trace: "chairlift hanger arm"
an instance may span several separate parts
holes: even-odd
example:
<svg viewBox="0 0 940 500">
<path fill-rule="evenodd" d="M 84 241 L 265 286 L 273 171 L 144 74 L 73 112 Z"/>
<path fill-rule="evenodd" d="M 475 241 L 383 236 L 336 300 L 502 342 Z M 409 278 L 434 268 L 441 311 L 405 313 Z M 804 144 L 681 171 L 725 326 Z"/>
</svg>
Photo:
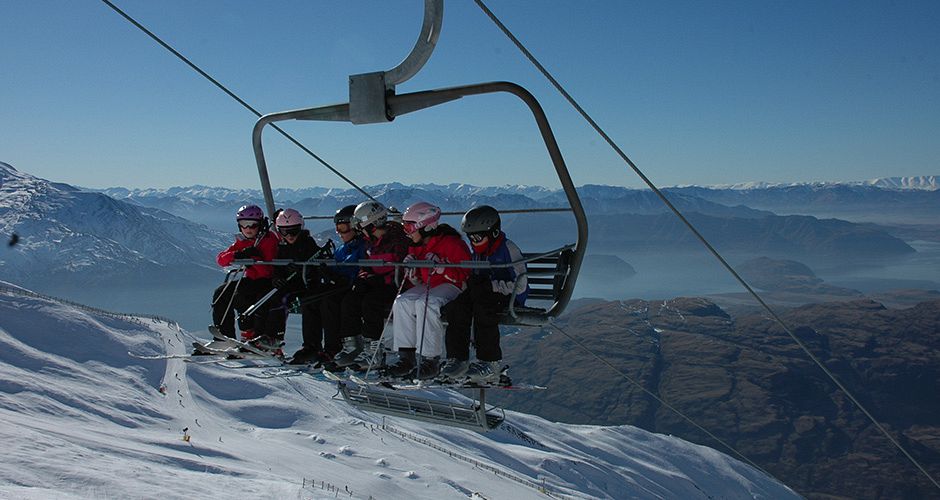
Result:
<svg viewBox="0 0 940 500">
<path fill-rule="evenodd" d="M 394 68 L 385 72 L 385 83 L 391 88 L 410 79 L 421 69 L 430 57 L 435 47 L 440 34 L 443 20 L 443 0 L 424 0 L 424 18 L 420 34 L 408 56 Z"/>
</svg>

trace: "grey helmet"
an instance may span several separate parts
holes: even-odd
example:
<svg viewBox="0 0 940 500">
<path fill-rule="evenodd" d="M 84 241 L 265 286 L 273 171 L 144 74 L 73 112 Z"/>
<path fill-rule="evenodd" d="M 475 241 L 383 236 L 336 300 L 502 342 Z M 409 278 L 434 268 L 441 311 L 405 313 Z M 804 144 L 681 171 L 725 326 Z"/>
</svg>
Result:
<svg viewBox="0 0 940 500">
<path fill-rule="evenodd" d="M 482 205 L 473 208 L 466 212 L 461 221 L 461 229 L 465 234 L 484 233 L 496 234 L 501 228 L 501 221 L 498 211 L 493 207 L 486 205 Z"/>
<path fill-rule="evenodd" d="M 385 225 L 387 220 L 388 211 L 385 206 L 378 202 L 369 200 L 361 203 L 355 207 L 353 218 L 357 227 L 361 229 L 373 224 L 377 227 L 381 227 Z"/>
</svg>

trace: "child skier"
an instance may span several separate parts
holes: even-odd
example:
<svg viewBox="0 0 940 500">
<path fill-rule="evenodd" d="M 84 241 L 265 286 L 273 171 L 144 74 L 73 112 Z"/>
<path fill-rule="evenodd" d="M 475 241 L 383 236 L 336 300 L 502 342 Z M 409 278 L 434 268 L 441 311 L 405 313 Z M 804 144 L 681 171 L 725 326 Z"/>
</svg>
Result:
<svg viewBox="0 0 940 500">
<path fill-rule="evenodd" d="M 321 347 L 320 337 L 304 337 L 304 346 L 294 354 L 290 364 L 329 363 L 342 347 L 342 337 L 340 331 L 340 303 L 360 269 L 356 266 L 336 266 L 321 269 L 322 285 L 316 294 L 319 298 L 308 306 L 318 308 L 322 323 L 323 343 Z M 342 243 L 334 250 L 333 257 L 337 263 L 354 263 L 365 257 L 366 244 L 353 228 L 352 221 L 355 205 L 348 205 L 337 211 L 333 218 L 336 232 Z"/>
<path fill-rule="evenodd" d="M 264 336 L 259 341 L 261 347 L 268 348 L 281 355 L 280 348 L 283 343 L 290 303 L 294 298 L 311 293 L 316 293 L 319 287 L 319 276 L 316 266 L 302 266 L 295 264 L 284 266 L 275 266 L 273 272 L 273 284 L 278 292 L 267 301 L 270 306 Z M 276 228 L 281 240 L 277 248 L 277 259 L 290 260 L 299 263 L 307 261 L 319 253 L 321 248 L 304 227 L 304 219 L 300 212 L 291 207 L 280 212 L 275 221 Z M 302 332 L 304 344 L 319 345 L 322 337 L 322 330 L 319 309 L 309 304 L 305 304 L 301 306 L 302 318 Z"/>
<path fill-rule="evenodd" d="M 360 371 L 368 369 L 374 357 L 376 369 L 384 366 L 384 347 L 380 341 L 385 322 L 397 292 L 394 281 L 395 268 L 391 266 L 362 267 L 351 288 L 341 301 L 341 329 L 344 347 L 342 352 L 336 356 L 332 369 L 337 370 L 347 367 Z M 400 224 L 388 219 L 388 209 L 378 202 L 368 201 L 359 204 L 355 209 L 353 219 L 362 237 L 368 242 L 367 259 L 389 262 L 401 262 L 408 253 L 408 240 Z"/>
<path fill-rule="evenodd" d="M 224 336 L 235 339 L 234 319 L 235 311 L 244 312 L 271 289 L 272 265 L 247 265 L 242 278 L 236 281 L 229 281 L 215 289 L 212 303 L 213 327 Z M 236 213 L 236 219 L 239 229 L 235 242 L 217 255 L 217 264 L 225 268 L 235 260 L 251 259 L 257 261 L 269 261 L 275 258 L 277 251 L 278 239 L 276 235 L 267 231 L 268 222 L 261 208 L 255 205 L 244 205 Z M 238 317 L 238 321 L 244 340 L 251 340 L 256 336 L 255 332 L 263 332 L 266 310 L 262 307 L 250 317 Z"/>
<path fill-rule="evenodd" d="M 448 359 L 440 375 L 441 380 L 449 382 L 461 382 L 467 380 L 479 384 L 491 384 L 499 382 L 502 356 L 497 316 L 508 307 L 513 291 L 516 290 L 515 305 L 523 306 L 528 293 L 524 262 L 513 266 L 485 269 L 474 269 L 467 283 L 467 289 L 445 307 L 445 316 L 448 322 L 446 334 L 446 348 Z M 462 219 L 461 230 L 466 233 L 471 243 L 474 261 L 487 261 L 492 264 L 506 264 L 523 259 L 521 251 L 501 230 L 501 223 L 498 211 L 492 207 L 484 205 L 469 210 Z M 474 332 L 477 362 L 469 363 L 469 351 L 471 324 Z"/>
<path fill-rule="evenodd" d="M 432 268 L 409 268 L 406 274 L 415 286 L 397 296 L 393 308 L 394 345 L 399 353 L 399 361 L 387 370 L 388 376 L 408 378 L 434 378 L 439 373 L 439 360 L 443 350 L 444 327 L 441 318 L 441 308 L 460 294 L 469 273 L 465 268 L 441 266 Z M 406 261 L 417 260 L 431 260 L 442 264 L 463 262 L 470 259 L 469 249 L 455 229 L 448 225 L 439 223 L 441 208 L 426 202 L 419 202 L 410 206 L 403 215 L 403 227 L 412 242 Z M 421 355 L 420 366 L 416 357 L 416 352 Z"/>
</svg>

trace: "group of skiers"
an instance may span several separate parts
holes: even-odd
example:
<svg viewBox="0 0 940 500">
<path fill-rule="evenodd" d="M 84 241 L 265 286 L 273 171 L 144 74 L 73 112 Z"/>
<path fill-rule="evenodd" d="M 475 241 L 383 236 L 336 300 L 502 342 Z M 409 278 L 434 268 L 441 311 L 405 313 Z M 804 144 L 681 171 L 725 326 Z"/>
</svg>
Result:
<svg viewBox="0 0 940 500">
<path fill-rule="evenodd" d="M 446 382 L 492 384 L 499 381 L 502 357 L 498 320 L 514 296 L 517 306 L 524 305 L 528 291 L 521 251 L 502 231 L 499 211 L 487 205 L 475 207 L 464 214 L 460 227 L 470 243 L 469 247 L 456 229 L 440 222 L 441 208 L 426 202 L 418 202 L 405 209 L 401 223 L 390 219 L 388 209 L 376 200 L 340 208 L 332 218 L 340 243 L 332 250 L 332 240 L 322 248 L 304 227 L 303 215 L 291 207 L 275 214 L 275 232 L 267 231 L 268 221 L 258 205 L 241 206 L 236 215 L 239 231 L 236 241 L 216 258 L 223 268 L 238 260 L 270 261 L 274 259 L 291 260 L 289 265 L 252 264 L 245 267 L 243 276 L 219 286 L 213 297 L 213 328 L 234 339 L 236 318 L 243 340 L 281 355 L 288 310 L 297 306 L 302 314 L 303 347 L 292 356 L 290 364 L 316 363 L 331 371 L 374 369 L 394 378 L 439 379 Z M 356 263 L 364 259 L 386 263 L 417 262 L 398 273 L 393 265 L 361 266 Z M 505 266 L 468 268 L 455 265 L 470 260 Z M 398 352 L 397 363 L 386 365 L 387 345 Z M 309 260 L 329 258 L 332 254 L 333 266 L 304 264 Z M 383 336 L 390 315 L 394 334 L 391 340 Z M 477 360 L 469 362 L 472 330 Z"/>
</svg>

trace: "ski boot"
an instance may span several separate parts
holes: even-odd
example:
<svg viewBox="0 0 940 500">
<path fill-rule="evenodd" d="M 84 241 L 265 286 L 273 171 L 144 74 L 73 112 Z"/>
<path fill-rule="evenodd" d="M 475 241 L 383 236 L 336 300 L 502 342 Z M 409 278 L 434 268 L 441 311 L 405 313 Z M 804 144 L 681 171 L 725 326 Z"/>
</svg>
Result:
<svg viewBox="0 0 940 500">
<path fill-rule="evenodd" d="M 466 375 L 468 382 L 479 385 L 495 385 L 499 383 L 501 374 L 501 361 L 480 361 L 479 360 L 470 364 L 467 370 Z"/>
<path fill-rule="evenodd" d="M 267 335 L 263 335 L 255 338 L 250 344 L 260 350 L 268 352 L 277 357 L 283 357 L 283 350 L 282 348 L 283 344 L 274 337 Z"/>
<path fill-rule="evenodd" d="M 371 340 L 368 344 L 364 346 L 362 350 L 355 359 L 353 363 L 349 365 L 349 368 L 359 372 L 363 372 L 370 369 L 377 370 L 383 369 L 386 365 L 385 360 L 385 349 L 380 340 Z"/>
<path fill-rule="evenodd" d="M 444 384 L 452 383 L 456 384 L 461 383 L 466 379 L 466 374 L 469 367 L 469 362 L 466 360 L 458 360 L 454 358 L 448 358 L 444 363 L 437 380 Z"/>
<path fill-rule="evenodd" d="M 421 362 L 412 375 L 412 379 L 423 380 L 432 380 L 438 377 L 440 373 L 440 362 L 439 357 L 423 357 Z"/>
<path fill-rule="evenodd" d="M 393 365 L 387 367 L 385 371 L 385 375 L 391 378 L 404 378 L 413 373 L 416 365 L 416 355 L 415 350 L 411 349 L 405 350 L 400 348 L 398 354 L 399 358 L 398 361 Z"/>
<path fill-rule="evenodd" d="M 288 364 L 293 365 L 298 365 L 309 364 L 317 362 L 318 354 L 315 349 L 305 346 L 295 352 Z"/>
<path fill-rule="evenodd" d="M 363 351 L 364 345 L 364 341 L 361 335 L 343 338 L 343 348 L 334 358 L 332 362 L 330 371 L 341 371 L 350 365 L 354 364 L 359 354 Z"/>
</svg>

